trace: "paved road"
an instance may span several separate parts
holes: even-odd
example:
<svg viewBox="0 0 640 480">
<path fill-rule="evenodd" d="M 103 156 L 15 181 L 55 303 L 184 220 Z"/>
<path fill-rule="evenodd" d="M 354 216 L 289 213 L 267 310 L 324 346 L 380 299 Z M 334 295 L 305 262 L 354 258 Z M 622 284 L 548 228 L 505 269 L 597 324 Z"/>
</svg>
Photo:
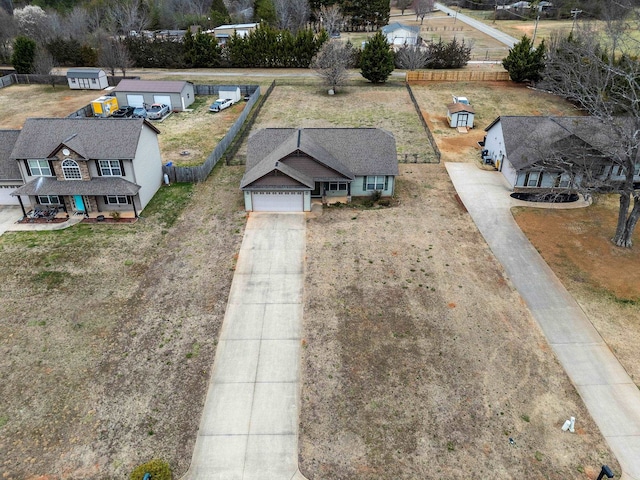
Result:
<svg viewBox="0 0 640 480">
<path fill-rule="evenodd" d="M 185 478 L 191 480 L 280 480 L 305 479 L 298 471 L 298 437 L 301 323 L 302 319 L 302 296 L 304 276 L 305 230 L 305 214 L 252 213 L 248 220 L 234 276 L 211 379 L 190 468 Z"/>
<path fill-rule="evenodd" d="M 581 309 L 515 223 L 510 211 L 511 203 L 510 192 L 500 173 L 481 170 L 474 165 L 461 163 L 447 163 L 446 168 L 460 197 L 483 236 L 538 322 L 561 364 L 576 387 L 585 404 L 623 469 L 623 480 L 640 480 L 640 392 Z"/>
<path fill-rule="evenodd" d="M 435 3 L 434 7 L 439 10 L 452 16 L 455 16 L 459 20 L 488 35 L 506 45 L 511 49 L 519 40 L 498 30 L 468 16 L 457 12 L 457 11 L 449 8 L 439 3 Z"/>
</svg>

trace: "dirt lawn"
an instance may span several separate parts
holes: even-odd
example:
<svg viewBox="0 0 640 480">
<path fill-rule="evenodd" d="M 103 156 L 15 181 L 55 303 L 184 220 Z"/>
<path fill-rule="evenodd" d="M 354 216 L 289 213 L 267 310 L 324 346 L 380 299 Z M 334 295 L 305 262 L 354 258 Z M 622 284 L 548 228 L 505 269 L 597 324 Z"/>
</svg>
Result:
<svg viewBox="0 0 640 480">
<path fill-rule="evenodd" d="M 480 158 L 480 148 L 477 142 L 482 141 L 486 133 L 484 129 L 500 115 L 545 115 L 562 116 L 581 115 L 574 106 L 556 96 L 528 88 L 522 85 L 508 82 L 420 82 L 412 85 L 412 89 L 424 116 L 434 136 L 445 161 L 459 161 L 464 162 Z M 446 105 L 452 102 L 452 95 L 462 95 L 468 98 L 475 111 L 474 128 L 467 133 L 461 133 L 448 125 Z"/>
<path fill-rule="evenodd" d="M 532 208 L 514 208 L 514 215 L 521 228 L 579 303 L 632 378 L 640 387 L 640 353 L 637 348 L 640 338 L 640 232 L 636 231 L 634 237 L 634 248 L 622 250 L 609 242 L 615 230 L 618 200 L 617 196 L 599 196 L 595 204 L 585 209 L 569 210 L 547 210 Z"/>
<path fill-rule="evenodd" d="M 100 96 L 105 92 L 99 91 L 72 90 L 64 86 L 53 87 L 46 85 L 11 85 L 0 90 L 0 129 L 21 129 L 26 119 L 32 117 L 42 117 L 46 118 L 65 117 L 88 104 Z"/>
</svg>

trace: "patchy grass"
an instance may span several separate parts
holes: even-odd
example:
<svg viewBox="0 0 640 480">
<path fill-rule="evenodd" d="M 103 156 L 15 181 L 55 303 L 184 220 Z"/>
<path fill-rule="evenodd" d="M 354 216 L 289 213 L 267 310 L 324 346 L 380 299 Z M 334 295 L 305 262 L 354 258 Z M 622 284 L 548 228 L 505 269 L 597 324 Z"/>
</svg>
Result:
<svg viewBox="0 0 640 480">
<path fill-rule="evenodd" d="M 109 225 L 82 224 L 60 231 L 9 232 L 0 236 L 0 312 L 0 350 L 0 457 L 5 478 L 127 478 L 135 466 L 157 456 L 167 460 L 178 478 L 185 472 L 190 461 L 215 351 L 215 342 L 223 317 L 235 259 L 241 241 L 245 218 L 238 186 L 243 170 L 239 168 L 219 166 L 208 181 L 197 185 L 174 185 L 161 189 L 136 224 Z"/>
<path fill-rule="evenodd" d="M 195 101 L 190 107 L 190 111 L 174 113 L 161 123 L 155 124 L 161 132 L 159 141 L 164 163 L 171 161 L 177 166 L 199 165 L 203 163 L 239 116 L 246 104 L 242 100 L 231 107 L 215 114 L 208 111 L 209 106 L 216 100 L 218 96 L 197 96 Z"/>
</svg>

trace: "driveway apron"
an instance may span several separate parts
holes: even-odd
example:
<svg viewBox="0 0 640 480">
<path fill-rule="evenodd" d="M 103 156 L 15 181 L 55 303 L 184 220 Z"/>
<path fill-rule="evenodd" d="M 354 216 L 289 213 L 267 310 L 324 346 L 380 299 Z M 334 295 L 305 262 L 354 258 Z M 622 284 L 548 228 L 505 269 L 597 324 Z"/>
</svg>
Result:
<svg viewBox="0 0 640 480">
<path fill-rule="evenodd" d="M 627 373 L 605 343 L 582 310 L 518 227 L 510 211 L 511 204 L 510 191 L 501 173 L 481 170 L 472 164 L 447 163 L 446 168 L 459 195 L 478 228 L 540 326 L 566 372 L 581 396 L 587 408 L 623 469 L 623 479 L 640 480 L 640 392 Z"/>
<path fill-rule="evenodd" d="M 250 480 L 288 480 L 302 477 L 298 471 L 298 438 L 300 351 L 305 243 L 305 216 L 300 213 L 252 213 L 249 217 L 235 271 L 202 417 L 190 468 L 185 478 L 191 479 Z"/>
</svg>

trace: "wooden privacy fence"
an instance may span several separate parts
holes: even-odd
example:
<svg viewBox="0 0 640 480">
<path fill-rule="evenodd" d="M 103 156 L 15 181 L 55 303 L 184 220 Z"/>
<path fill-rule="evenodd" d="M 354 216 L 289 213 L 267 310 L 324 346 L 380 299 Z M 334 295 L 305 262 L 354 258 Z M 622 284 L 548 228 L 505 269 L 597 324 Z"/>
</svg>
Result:
<svg viewBox="0 0 640 480">
<path fill-rule="evenodd" d="M 196 183 L 205 181 L 208 176 L 218 162 L 222 157 L 236 135 L 240 130 L 247 117 L 260 96 L 260 86 L 249 86 L 253 91 L 248 102 L 239 117 L 216 147 L 207 158 L 202 165 L 185 167 L 180 167 L 169 164 L 163 166 L 163 173 L 167 174 L 171 182 L 177 182 Z"/>
<path fill-rule="evenodd" d="M 406 82 L 425 81 L 510 81 L 509 73 L 505 71 L 484 71 L 462 70 L 428 70 L 424 71 L 408 71 L 406 74 Z"/>
</svg>

